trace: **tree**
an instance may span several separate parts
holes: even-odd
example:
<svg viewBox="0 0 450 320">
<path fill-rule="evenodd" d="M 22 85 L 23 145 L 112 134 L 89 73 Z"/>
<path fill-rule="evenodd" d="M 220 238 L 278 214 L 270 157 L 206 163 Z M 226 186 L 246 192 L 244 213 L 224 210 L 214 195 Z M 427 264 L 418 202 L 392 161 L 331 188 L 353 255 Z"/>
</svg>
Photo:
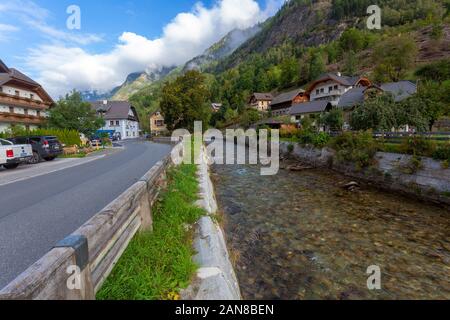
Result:
<svg viewBox="0 0 450 320">
<path fill-rule="evenodd" d="M 450 80 L 450 58 L 430 63 L 419 68 L 416 72 L 416 76 L 421 78 L 425 80 L 430 80 L 440 82 L 442 82 L 446 80 Z"/>
<path fill-rule="evenodd" d="M 343 32 L 343 33 L 340 39 L 339 40 L 339 44 L 342 50 L 345 51 L 350 51 L 357 52 L 363 49 L 365 45 L 365 43 L 364 34 L 360 31 L 354 28 L 350 28 Z"/>
<path fill-rule="evenodd" d="M 94 110 L 88 102 L 83 102 L 81 94 L 75 90 L 58 101 L 55 107 L 51 108 L 49 112 L 48 125 L 54 128 L 63 129 L 76 130 L 88 136 L 92 135 L 99 129 L 105 125 L 104 119 L 99 118 Z"/>
<path fill-rule="evenodd" d="M 299 66 L 298 62 L 296 58 L 290 58 L 285 60 L 284 60 L 281 66 L 281 86 L 285 88 L 292 86 L 298 79 L 299 67 Z"/>
<path fill-rule="evenodd" d="M 309 70 L 309 80 L 312 80 L 318 78 L 321 74 L 325 72 L 326 68 L 325 67 L 325 63 L 321 53 L 317 52 L 318 53 L 313 54 L 310 61 Z"/>
<path fill-rule="evenodd" d="M 175 81 L 166 83 L 163 88 L 160 105 L 161 111 L 167 124 L 169 130 L 173 130 L 183 128 L 193 131 L 195 121 L 202 121 L 204 128 L 206 128 L 211 115 L 211 109 L 208 105 L 207 100 L 209 93 L 205 83 L 205 76 L 198 71 L 192 70 L 177 78 Z"/>
<path fill-rule="evenodd" d="M 333 108 L 331 111 L 326 113 L 321 116 L 321 120 L 320 122 L 333 131 L 341 131 L 344 124 L 344 120 L 343 113 L 342 109 L 338 108 Z"/>
<path fill-rule="evenodd" d="M 395 81 L 399 81 L 404 77 L 407 70 L 413 66 L 418 52 L 416 44 L 412 37 L 405 35 L 394 37 L 383 41 L 376 46 L 372 55 L 373 61 L 376 66 L 375 71 L 375 79 L 380 82 Z"/>
<path fill-rule="evenodd" d="M 398 124 L 396 120 L 396 114 L 394 110 L 394 98 L 389 94 L 385 94 L 368 100 L 361 105 L 356 107 L 356 109 L 352 112 L 350 122 L 352 129 L 357 130 L 367 130 L 371 129 L 379 131 L 391 131 L 392 128 L 397 128 Z"/>
</svg>

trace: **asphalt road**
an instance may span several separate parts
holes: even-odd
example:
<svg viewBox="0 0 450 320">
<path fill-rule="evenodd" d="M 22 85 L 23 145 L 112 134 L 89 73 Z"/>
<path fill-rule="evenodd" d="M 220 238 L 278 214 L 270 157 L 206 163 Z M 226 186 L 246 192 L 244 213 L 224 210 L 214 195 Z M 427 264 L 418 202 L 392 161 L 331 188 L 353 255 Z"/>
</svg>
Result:
<svg viewBox="0 0 450 320">
<path fill-rule="evenodd" d="M 0 288 L 2 288 L 45 254 L 59 241 L 72 233 L 139 179 L 157 162 L 170 152 L 172 146 L 141 141 L 123 142 L 125 149 L 117 150 L 100 159 L 69 168 L 28 179 L 0 186 Z"/>
</svg>

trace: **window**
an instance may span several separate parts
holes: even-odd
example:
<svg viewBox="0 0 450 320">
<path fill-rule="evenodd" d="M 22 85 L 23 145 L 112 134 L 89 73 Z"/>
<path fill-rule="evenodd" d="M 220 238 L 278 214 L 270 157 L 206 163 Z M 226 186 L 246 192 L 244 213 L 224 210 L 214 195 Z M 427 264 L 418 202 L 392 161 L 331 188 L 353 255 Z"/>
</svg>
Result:
<svg viewBox="0 0 450 320">
<path fill-rule="evenodd" d="M 30 99 L 34 99 L 34 94 L 30 94 Z"/>
<path fill-rule="evenodd" d="M 333 87 L 331 86 L 328 88 L 329 92 L 332 92 L 333 91 Z"/>
<path fill-rule="evenodd" d="M 114 121 L 110 121 L 110 126 L 114 126 Z"/>
<path fill-rule="evenodd" d="M 116 126 L 120 126 L 120 121 L 116 121 Z"/>
<path fill-rule="evenodd" d="M 320 93 L 324 93 L 324 88 L 321 88 L 320 91 Z"/>
<path fill-rule="evenodd" d="M 338 90 L 338 85 L 335 85 L 334 88 L 334 90 Z"/>
<path fill-rule="evenodd" d="M 319 89 L 317 89 L 316 92 L 316 94 L 319 94 Z"/>
<path fill-rule="evenodd" d="M 3 92 L 3 87 L 0 86 L 0 92 Z"/>
<path fill-rule="evenodd" d="M 164 126 L 164 120 L 155 120 L 155 124 L 157 127 L 161 127 Z"/>
<path fill-rule="evenodd" d="M 16 96 L 20 96 L 20 92 L 17 90 L 16 89 L 15 94 Z"/>
</svg>

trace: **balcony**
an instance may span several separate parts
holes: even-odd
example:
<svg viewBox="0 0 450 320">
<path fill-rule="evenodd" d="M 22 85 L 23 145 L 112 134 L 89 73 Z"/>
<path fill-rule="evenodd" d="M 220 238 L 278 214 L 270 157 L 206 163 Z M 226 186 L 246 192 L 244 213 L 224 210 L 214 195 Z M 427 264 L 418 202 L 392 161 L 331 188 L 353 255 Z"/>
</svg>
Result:
<svg viewBox="0 0 450 320">
<path fill-rule="evenodd" d="M 0 104 L 11 106 L 30 108 L 41 110 L 45 110 L 49 109 L 49 105 L 45 104 L 44 103 L 37 100 L 33 100 L 29 98 L 21 97 L 0 92 Z"/>
<path fill-rule="evenodd" d="M 45 117 L 40 116 L 36 116 L 24 114 L 20 114 L 7 112 L 0 112 L 0 122 L 14 123 L 17 124 L 32 124 L 39 125 L 43 123 L 46 119 Z"/>
</svg>

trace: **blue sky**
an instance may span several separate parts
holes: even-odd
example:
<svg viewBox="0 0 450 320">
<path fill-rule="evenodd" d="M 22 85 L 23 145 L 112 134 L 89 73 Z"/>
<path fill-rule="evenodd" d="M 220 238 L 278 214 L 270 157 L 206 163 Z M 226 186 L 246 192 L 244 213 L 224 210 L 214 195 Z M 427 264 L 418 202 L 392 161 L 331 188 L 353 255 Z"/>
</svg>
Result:
<svg viewBox="0 0 450 320">
<path fill-rule="evenodd" d="M 165 66 L 181 64 L 204 50 L 234 28 L 246 28 L 264 20 L 275 13 L 285 0 L 205 0 L 201 1 L 183 0 L 136 0 L 132 1 L 108 0 L 95 1 L 89 0 L 2 0 L 0 4 L 0 44 L 2 48 L 0 57 L 7 65 L 16 67 L 33 77 L 48 89 L 53 96 L 61 95 L 71 89 L 107 91 L 124 80 L 128 73 Z M 78 5 L 81 10 L 81 30 L 68 30 L 65 22 L 69 16 L 66 12 L 69 5 Z"/>
</svg>

